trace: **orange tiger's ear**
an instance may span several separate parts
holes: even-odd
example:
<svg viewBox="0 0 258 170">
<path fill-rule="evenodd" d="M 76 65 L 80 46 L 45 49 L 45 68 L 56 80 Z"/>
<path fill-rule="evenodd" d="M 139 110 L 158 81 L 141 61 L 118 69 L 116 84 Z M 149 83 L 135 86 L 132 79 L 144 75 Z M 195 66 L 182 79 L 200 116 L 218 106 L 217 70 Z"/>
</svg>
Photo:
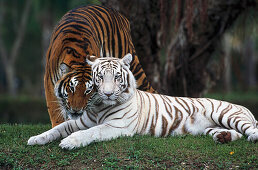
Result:
<svg viewBox="0 0 258 170">
<path fill-rule="evenodd" d="M 99 57 L 93 56 L 87 56 L 86 59 L 86 63 L 90 65 L 93 65 L 94 61 Z"/>
<path fill-rule="evenodd" d="M 67 73 L 71 71 L 70 70 L 69 65 L 68 67 L 65 63 L 61 63 L 59 67 L 60 75 L 62 76 Z"/>
</svg>

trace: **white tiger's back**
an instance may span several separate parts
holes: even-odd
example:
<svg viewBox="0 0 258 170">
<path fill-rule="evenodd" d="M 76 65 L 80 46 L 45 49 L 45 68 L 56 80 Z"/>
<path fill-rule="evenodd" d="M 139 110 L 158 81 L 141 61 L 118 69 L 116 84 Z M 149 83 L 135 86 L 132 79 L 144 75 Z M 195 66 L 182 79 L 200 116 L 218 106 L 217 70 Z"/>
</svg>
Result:
<svg viewBox="0 0 258 170">
<path fill-rule="evenodd" d="M 148 127 L 144 133 L 148 133 L 157 136 L 162 136 L 180 134 L 185 134 L 189 133 L 195 135 L 204 133 L 205 129 L 216 126 L 227 129 L 233 129 L 237 131 L 237 132 L 250 134 L 254 133 L 257 129 L 257 122 L 254 117 L 249 110 L 242 106 L 226 102 L 213 99 L 205 98 L 172 97 L 163 95 L 147 93 L 147 92 L 137 90 L 138 95 L 136 103 L 142 103 L 142 108 L 138 106 L 138 109 L 145 110 L 142 114 L 142 120 L 147 121 Z M 250 131 L 252 132 L 247 132 L 249 128 L 254 129 Z M 144 128 L 140 131 L 143 132 Z"/>
</svg>

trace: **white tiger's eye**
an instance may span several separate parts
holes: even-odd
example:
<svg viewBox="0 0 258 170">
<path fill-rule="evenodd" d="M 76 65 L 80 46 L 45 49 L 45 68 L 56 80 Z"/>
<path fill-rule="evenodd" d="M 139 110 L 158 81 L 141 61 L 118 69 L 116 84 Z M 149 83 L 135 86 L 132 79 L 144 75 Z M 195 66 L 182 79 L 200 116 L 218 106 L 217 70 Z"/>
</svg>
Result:
<svg viewBox="0 0 258 170">
<path fill-rule="evenodd" d="M 119 72 L 117 72 L 115 76 L 115 80 L 121 81 L 120 80 L 122 77 L 121 73 Z"/>
<path fill-rule="evenodd" d="M 99 72 L 98 77 L 99 79 L 103 79 L 103 75 L 100 73 Z"/>
<path fill-rule="evenodd" d="M 116 75 L 115 78 L 116 80 L 121 78 L 121 75 Z"/>
</svg>

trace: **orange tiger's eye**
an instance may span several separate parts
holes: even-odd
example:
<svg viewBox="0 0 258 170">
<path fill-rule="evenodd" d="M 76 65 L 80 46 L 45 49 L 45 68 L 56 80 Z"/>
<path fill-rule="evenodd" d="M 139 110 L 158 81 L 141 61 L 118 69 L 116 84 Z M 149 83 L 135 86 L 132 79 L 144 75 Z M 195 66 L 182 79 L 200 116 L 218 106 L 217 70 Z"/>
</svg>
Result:
<svg viewBox="0 0 258 170">
<path fill-rule="evenodd" d="M 72 53 L 72 49 L 70 48 L 67 49 L 67 54 L 71 54 Z"/>
</svg>

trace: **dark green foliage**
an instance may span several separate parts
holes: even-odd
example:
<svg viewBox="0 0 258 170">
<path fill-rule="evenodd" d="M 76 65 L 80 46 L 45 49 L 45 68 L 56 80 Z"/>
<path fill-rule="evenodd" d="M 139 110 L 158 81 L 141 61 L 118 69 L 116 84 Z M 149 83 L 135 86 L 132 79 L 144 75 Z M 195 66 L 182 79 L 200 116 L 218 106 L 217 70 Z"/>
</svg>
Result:
<svg viewBox="0 0 258 170">
<path fill-rule="evenodd" d="M 64 150 L 58 147 L 59 141 L 43 146 L 27 146 L 26 143 L 30 136 L 38 134 L 50 128 L 50 125 L 14 125 L 2 124 L 0 127 L 0 168 L 14 168 L 18 169 L 35 168 L 51 169 L 62 168 L 68 169 L 101 168 L 144 168 L 148 169 L 153 168 L 172 168 L 187 169 L 191 168 L 196 169 L 218 169 L 222 168 L 227 169 L 233 168 L 248 169 L 254 169 L 258 168 L 258 149 L 257 144 L 247 142 L 245 138 L 228 144 L 216 144 L 211 137 L 205 136 L 182 136 L 162 138 L 157 138 L 149 136 L 122 137 L 115 140 L 95 143 L 83 148 L 70 151 Z"/>
<path fill-rule="evenodd" d="M 257 105 L 258 101 L 258 91 L 256 90 L 251 90 L 247 91 L 237 91 L 229 93 L 224 93 L 220 92 L 216 93 L 210 93 L 205 95 L 204 97 L 211 98 L 215 99 L 220 100 L 226 101 L 244 106 L 250 110 L 253 114 L 255 117 L 257 121 L 258 119 L 258 109 Z"/>
<path fill-rule="evenodd" d="M 0 96 L 0 112 L 1 116 L 0 123 L 49 123 L 50 121 L 47 110 L 45 99 L 37 97 L 20 96 L 18 97 Z"/>
<path fill-rule="evenodd" d="M 46 43 L 43 37 L 47 38 L 43 31 L 47 25 L 49 28 L 50 34 L 57 23 L 66 12 L 76 7 L 91 4 L 101 4 L 96 0 L 52 0 L 50 1 L 32 1 L 32 5 L 29 12 L 29 15 L 24 34 L 24 38 L 21 43 L 21 47 L 18 53 L 17 57 L 14 61 L 15 74 L 15 86 L 17 89 L 19 94 L 38 95 L 42 95 L 43 83 L 43 77 L 45 70 L 45 54 L 47 49 L 44 49 L 45 42 L 48 47 L 49 39 Z M 3 42 L 3 47 L 7 53 L 7 58 L 10 59 L 10 55 L 15 42 L 17 41 L 17 36 L 20 30 L 20 25 L 22 14 L 26 0 L 18 1 L 11 0 L 9 1 L 1 1 L 0 3 L 0 24 L 0 38 Z M 6 70 L 3 68 L 5 63 L 3 61 L 2 54 L 0 54 L 0 93 L 4 94 L 8 94 L 8 88 Z"/>
</svg>

